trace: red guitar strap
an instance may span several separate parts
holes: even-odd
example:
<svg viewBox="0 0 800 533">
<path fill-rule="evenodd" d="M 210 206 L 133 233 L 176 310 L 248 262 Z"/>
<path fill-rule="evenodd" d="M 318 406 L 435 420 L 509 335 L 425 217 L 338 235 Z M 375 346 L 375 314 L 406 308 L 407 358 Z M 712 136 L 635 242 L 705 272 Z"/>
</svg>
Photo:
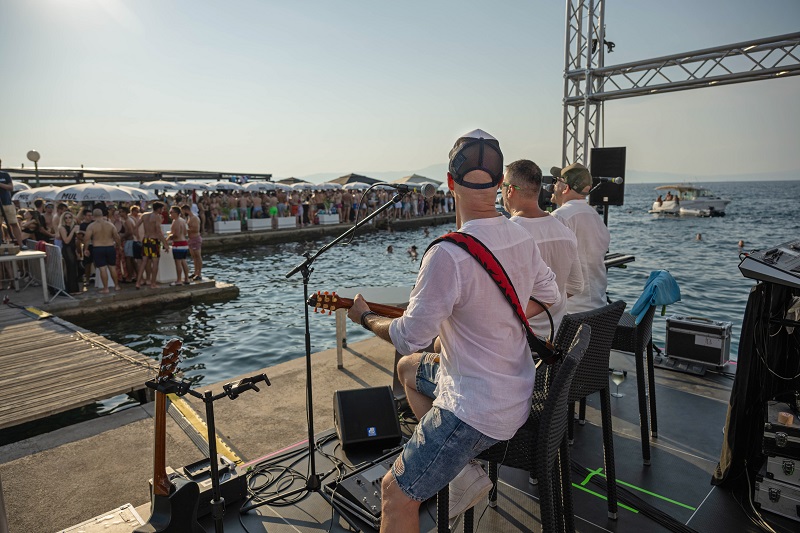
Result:
<svg viewBox="0 0 800 533">
<path fill-rule="evenodd" d="M 477 260 L 495 282 L 503 295 L 512 307 L 524 328 L 530 348 L 535 353 L 547 364 L 551 364 L 560 359 L 551 346 L 537 337 L 531 329 L 524 310 L 514 287 L 502 265 L 490 250 L 477 238 L 470 234 L 459 232 L 451 232 L 432 241 L 426 249 L 426 253 L 433 245 L 443 241 L 450 242 L 460 247 Z"/>
</svg>

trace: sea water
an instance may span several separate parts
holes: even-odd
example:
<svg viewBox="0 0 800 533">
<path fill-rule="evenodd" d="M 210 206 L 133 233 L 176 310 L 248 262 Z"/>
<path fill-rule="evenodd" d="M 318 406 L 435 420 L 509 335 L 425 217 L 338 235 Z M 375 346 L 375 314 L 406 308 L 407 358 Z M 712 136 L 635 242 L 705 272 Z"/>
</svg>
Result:
<svg viewBox="0 0 800 533">
<path fill-rule="evenodd" d="M 651 270 L 668 269 L 679 284 L 683 300 L 667 307 L 665 317 L 658 310 L 653 326 L 654 342 L 664 347 L 666 317 L 675 314 L 732 322 L 731 358 L 736 356 L 746 300 L 755 281 L 744 278 L 737 269 L 742 251 L 767 247 L 800 237 L 800 181 L 707 183 L 712 191 L 731 200 L 724 217 L 706 218 L 664 216 L 647 213 L 658 193 L 654 184 L 626 185 L 624 206 L 609 207 L 608 223 L 612 237 L 610 251 L 634 255 L 637 259 L 626 267 L 609 269 L 608 294 L 611 300 L 623 299 L 631 307 L 638 297 Z M 304 252 L 312 254 L 332 239 L 328 238 L 309 242 L 257 246 L 205 255 L 203 273 L 241 288 L 239 298 L 223 303 L 196 304 L 180 309 L 149 309 L 93 324 L 82 324 L 95 332 L 158 360 L 166 341 L 175 336 L 183 340 L 183 371 L 198 384 L 211 384 L 305 355 L 303 283 L 300 273 L 288 279 L 284 276 L 303 259 Z M 419 229 L 391 233 L 386 231 L 356 235 L 349 245 L 334 247 L 314 261 L 308 290 L 330 291 L 357 286 L 413 286 L 422 253 L 432 239 L 455 228 L 453 224 Z M 335 347 L 335 317 L 311 313 L 311 335 L 312 353 Z M 349 322 L 348 341 L 355 342 L 372 334 Z M 421 252 L 416 260 L 406 252 L 414 244 Z M 744 249 L 738 248 L 738 240 L 744 240 Z"/>
</svg>

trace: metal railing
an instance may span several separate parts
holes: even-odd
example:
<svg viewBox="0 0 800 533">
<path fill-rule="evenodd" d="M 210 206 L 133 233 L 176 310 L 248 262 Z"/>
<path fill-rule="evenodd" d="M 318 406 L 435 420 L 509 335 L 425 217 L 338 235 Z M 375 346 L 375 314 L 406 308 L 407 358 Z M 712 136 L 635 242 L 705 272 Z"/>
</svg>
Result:
<svg viewBox="0 0 800 533">
<path fill-rule="evenodd" d="M 41 241 L 37 241 L 28 239 L 27 244 L 28 248 L 32 250 L 39 249 L 41 243 L 43 244 L 46 255 L 45 261 L 46 281 L 47 286 L 55 291 L 47 303 L 52 302 L 55 298 L 61 294 L 71 299 L 74 299 L 67 291 L 65 283 L 64 272 L 64 266 L 60 247 Z M 33 279 L 39 283 L 42 283 L 42 273 L 35 269 L 30 269 L 29 273 Z"/>
</svg>

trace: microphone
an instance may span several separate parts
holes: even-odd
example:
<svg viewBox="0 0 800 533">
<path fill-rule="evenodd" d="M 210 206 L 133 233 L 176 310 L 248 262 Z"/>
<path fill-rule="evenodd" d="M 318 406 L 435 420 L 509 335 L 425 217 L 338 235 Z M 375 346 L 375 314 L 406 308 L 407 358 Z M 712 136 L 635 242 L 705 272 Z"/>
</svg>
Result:
<svg viewBox="0 0 800 533">
<path fill-rule="evenodd" d="M 624 180 L 620 177 L 598 177 L 595 179 L 598 179 L 600 183 L 601 182 L 606 182 L 616 184 L 622 184 Z"/>
<path fill-rule="evenodd" d="M 420 185 L 406 184 L 397 184 L 385 183 L 385 185 L 395 189 L 399 192 L 406 194 L 415 190 L 418 190 L 423 197 L 430 198 L 434 196 L 436 192 L 436 186 L 430 183 L 425 183 Z"/>
</svg>

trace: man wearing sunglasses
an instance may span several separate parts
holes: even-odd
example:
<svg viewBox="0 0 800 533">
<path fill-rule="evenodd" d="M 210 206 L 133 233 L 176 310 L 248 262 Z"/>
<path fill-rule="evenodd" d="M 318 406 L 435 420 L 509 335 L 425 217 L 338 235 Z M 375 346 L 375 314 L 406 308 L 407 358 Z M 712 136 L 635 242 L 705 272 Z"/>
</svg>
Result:
<svg viewBox="0 0 800 533">
<path fill-rule="evenodd" d="M 502 186 L 503 204 L 509 212 L 512 220 L 526 229 L 536 241 L 543 260 L 555 274 L 561 298 L 548 309 L 552 320 L 552 333 L 554 337 L 565 314 L 568 298 L 583 291 L 583 278 L 576 237 L 563 223 L 540 208 L 538 203 L 542 181 L 542 173 L 538 165 L 529 160 L 519 160 L 507 165 Z M 529 319 L 531 327 L 537 335 L 547 338 L 551 336 L 551 324 L 546 315 L 542 313 Z"/>
<path fill-rule="evenodd" d="M 573 313 L 592 310 L 607 305 L 606 291 L 607 287 L 607 274 L 604 261 L 610 242 L 610 234 L 601 217 L 586 200 L 592 185 L 592 178 L 587 168 L 578 162 L 561 169 L 557 167 L 550 168 L 555 179 L 553 195 L 553 201 L 560 206 L 551 214 L 564 223 L 576 235 L 584 283 L 584 290 L 570 298 L 567 303 L 567 313 Z"/>
</svg>

